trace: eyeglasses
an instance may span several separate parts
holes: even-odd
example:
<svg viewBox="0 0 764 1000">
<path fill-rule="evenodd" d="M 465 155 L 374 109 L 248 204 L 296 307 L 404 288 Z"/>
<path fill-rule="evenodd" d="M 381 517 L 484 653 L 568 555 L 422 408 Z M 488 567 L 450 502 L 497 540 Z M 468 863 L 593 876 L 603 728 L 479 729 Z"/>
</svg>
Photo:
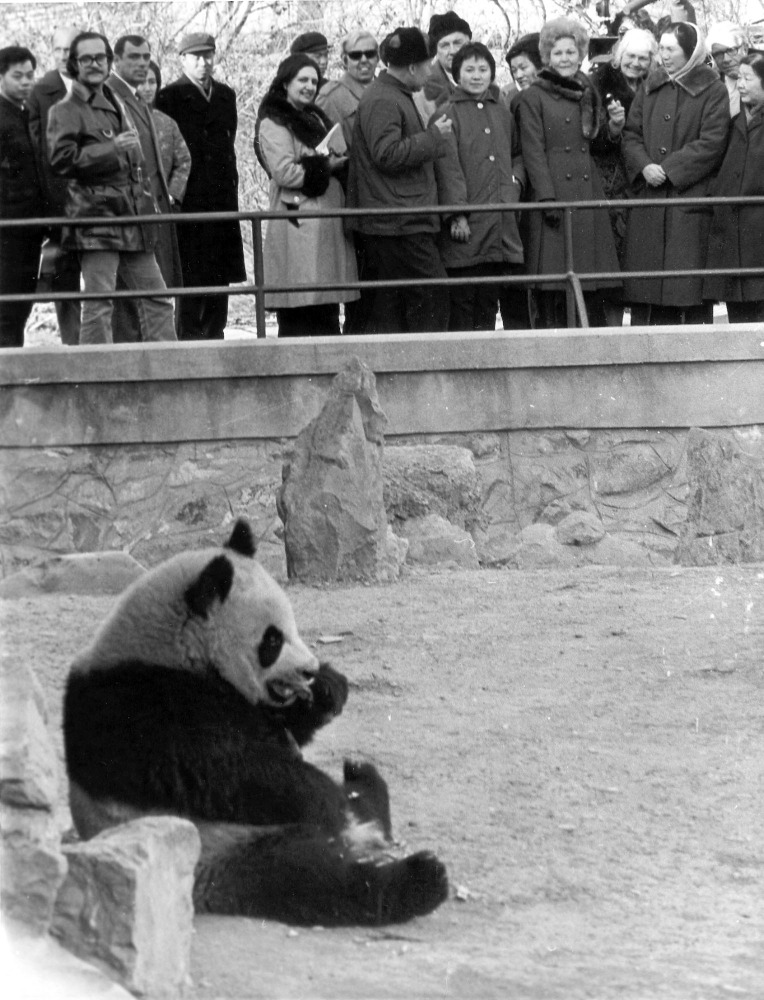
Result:
<svg viewBox="0 0 764 1000">
<path fill-rule="evenodd" d="M 378 57 L 378 52 L 377 48 L 372 50 L 356 50 L 346 53 L 348 58 L 353 61 L 359 61 L 365 57 L 368 61 Z"/>
<path fill-rule="evenodd" d="M 92 66 L 95 63 L 102 67 L 108 64 L 108 55 L 104 53 L 93 56 L 88 55 L 77 57 L 77 61 L 81 66 L 86 67 Z"/>
</svg>

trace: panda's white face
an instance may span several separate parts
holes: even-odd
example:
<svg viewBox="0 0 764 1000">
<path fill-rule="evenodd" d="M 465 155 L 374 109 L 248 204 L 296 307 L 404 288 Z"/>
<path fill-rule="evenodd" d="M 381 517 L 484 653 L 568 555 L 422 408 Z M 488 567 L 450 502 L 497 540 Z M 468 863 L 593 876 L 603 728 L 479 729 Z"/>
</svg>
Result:
<svg viewBox="0 0 764 1000">
<path fill-rule="evenodd" d="M 300 697 L 310 697 L 310 685 L 319 665 L 318 660 L 300 638 L 291 606 L 284 592 L 256 561 L 239 556 L 230 556 L 236 570 L 229 595 L 217 607 L 212 609 L 204 626 L 206 645 L 210 660 L 223 677 L 252 702 L 283 706 Z"/>
<path fill-rule="evenodd" d="M 249 529 L 243 522 L 244 542 L 235 531 L 227 547 L 182 553 L 149 571 L 125 592 L 89 647 L 74 661 L 73 670 L 105 669 L 129 661 L 197 672 L 215 671 L 253 703 L 281 707 L 299 698 L 311 698 L 310 686 L 320 663 L 300 638 L 292 609 L 285 593 L 247 550 L 247 539 L 251 540 Z"/>
</svg>

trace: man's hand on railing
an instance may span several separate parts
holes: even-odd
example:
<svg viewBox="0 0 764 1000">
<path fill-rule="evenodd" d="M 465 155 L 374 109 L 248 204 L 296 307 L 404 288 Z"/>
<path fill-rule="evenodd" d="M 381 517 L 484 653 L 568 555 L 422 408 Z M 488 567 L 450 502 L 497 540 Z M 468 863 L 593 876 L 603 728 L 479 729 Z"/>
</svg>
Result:
<svg viewBox="0 0 764 1000">
<path fill-rule="evenodd" d="M 658 164 L 648 164 L 642 171 L 643 176 L 650 187 L 658 187 L 667 181 L 667 176 L 663 168 Z"/>
</svg>

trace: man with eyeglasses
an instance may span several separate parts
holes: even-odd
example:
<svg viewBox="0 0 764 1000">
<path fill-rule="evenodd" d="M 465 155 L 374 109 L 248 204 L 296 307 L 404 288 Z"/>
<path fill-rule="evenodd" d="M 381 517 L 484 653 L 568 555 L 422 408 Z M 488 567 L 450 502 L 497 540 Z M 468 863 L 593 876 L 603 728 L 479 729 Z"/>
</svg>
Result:
<svg viewBox="0 0 764 1000">
<path fill-rule="evenodd" d="M 360 29 L 347 35 L 342 42 L 342 61 L 345 71 L 340 79 L 326 82 L 316 98 L 316 103 L 332 121 L 341 125 L 347 147 L 350 147 L 357 108 L 364 91 L 374 79 L 379 60 L 379 51 L 376 39 L 367 31 Z"/>
<path fill-rule="evenodd" d="M 216 44 L 213 35 L 197 32 L 184 36 L 179 47 L 183 75 L 158 92 L 155 106 L 176 121 L 192 157 L 192 165 L 182 209 L 188 213 L 238 211 L 238 178 L 235 143 L 238 121 L 235 91 L 214 79 Z M 177 224 L 184 287 L 221 286 L 246 280 L 240 223 L 236 220 Z M 228 315 L 228 294 L 218 294 L 181 297 L 181 339 L 223 339 Z"/>
<path fill-rule="evenodd" d="M 69 180 L 66 213 L 70 218 L 103 217 L 103 222 L 90 226 L 63 227 L 63 246 L 79 252 L 85 292 L 112 292 L 116 290 L 118 274 L 127 289 L 156 292 L 152 296 L 136 299 L 141 337 L 144 341 L 176 340 L 171 300 L 160 294 L 167 289 L 154 255 L 157 238 L 156 225 L 112 225 L 110 219 L 137 215 L 145 212 L 143 178 L 145 162 L 138 135 L 119 100 L 105 83 L 115 57 L 106 37 L 94 32 L 84 32 L 74 37 L 66 67 L 73 81 L 70 94 L 49 110 L 47 140 L 51 170 Z M 83 299 L 80 344 L 113 343 L 112 321 L 113 299 Z"/>
<path fill-rule="evenodd" d="M 733 118 L 740 112 L 740 96 L 737 86 L 740 63 L 748 51 L 747 39 L 744 30 L 731 22 L 722 22 L 710 27 L 707 37 L 707 46 L 728 92 L 730 103 L 730 113 Z"/>
</svg>

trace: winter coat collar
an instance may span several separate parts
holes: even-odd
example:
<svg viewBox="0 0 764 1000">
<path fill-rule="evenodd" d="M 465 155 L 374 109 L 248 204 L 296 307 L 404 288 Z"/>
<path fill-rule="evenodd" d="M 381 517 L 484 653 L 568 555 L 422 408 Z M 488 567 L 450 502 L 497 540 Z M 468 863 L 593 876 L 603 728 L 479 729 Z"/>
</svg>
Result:
<svg viewBox="0 0 764 1000">
<path fill-rule="evenodd" d="M 601 104 L 599 96 L 588 77 L 580 71 L 572 77 L 563 77 L 547 67 L 539 72 L 536 81 L 531 85 L 538 87 L 547 92 L 564 99 L 581 103 L 581 125 L 584 138 L 591 139 L 595 137 L 598 131 L 601 112 Z"/>
<path fill-rule="evenodd" d="M 705 91 L 714 83 L 719 81 L 719 74 L 713 69 L 704 65 L 700 65 L 691 70 L 686 76 L 674 81 L 674 85 L 682 88 L 691 96 L 696 97 Z M 660 66 L 649 74 L 645 83 L 646 94 L 653 93 L 662 87 L 672 82 L 667 72 Z"/>
<path fill-rule="evenodd" d="M 332 122 L 320 108 L 313 104 L 309 105 L 304 109 L 296 109 L 284 96 L 267 94 L 261 104 L 258 114 L 260 120 L 267 118 L 288 129 L 303 144 L 313 149 L 319 144 L 332 126 Z"/>
<path fill-rule="evenodd" d="M 72 86 L 71 97 L 75 97 L 84 103 L 88 104 L 92 107 L 119 115 L 118 107 L 108 86 L 104 84 L 100 91 L 93 91 L 75 79 Z"/>
<path fill-rule="evenodd" d="M 460 86 L 457 86 L 450 98 L 451 103 L 460 103 L 475 102 L 479 99 L 465 92 Z M 499 94 L 498 88 L 492 83 L 486 93 L 479 98 L 480 101 L 497 102 Z"/>
</svg>

